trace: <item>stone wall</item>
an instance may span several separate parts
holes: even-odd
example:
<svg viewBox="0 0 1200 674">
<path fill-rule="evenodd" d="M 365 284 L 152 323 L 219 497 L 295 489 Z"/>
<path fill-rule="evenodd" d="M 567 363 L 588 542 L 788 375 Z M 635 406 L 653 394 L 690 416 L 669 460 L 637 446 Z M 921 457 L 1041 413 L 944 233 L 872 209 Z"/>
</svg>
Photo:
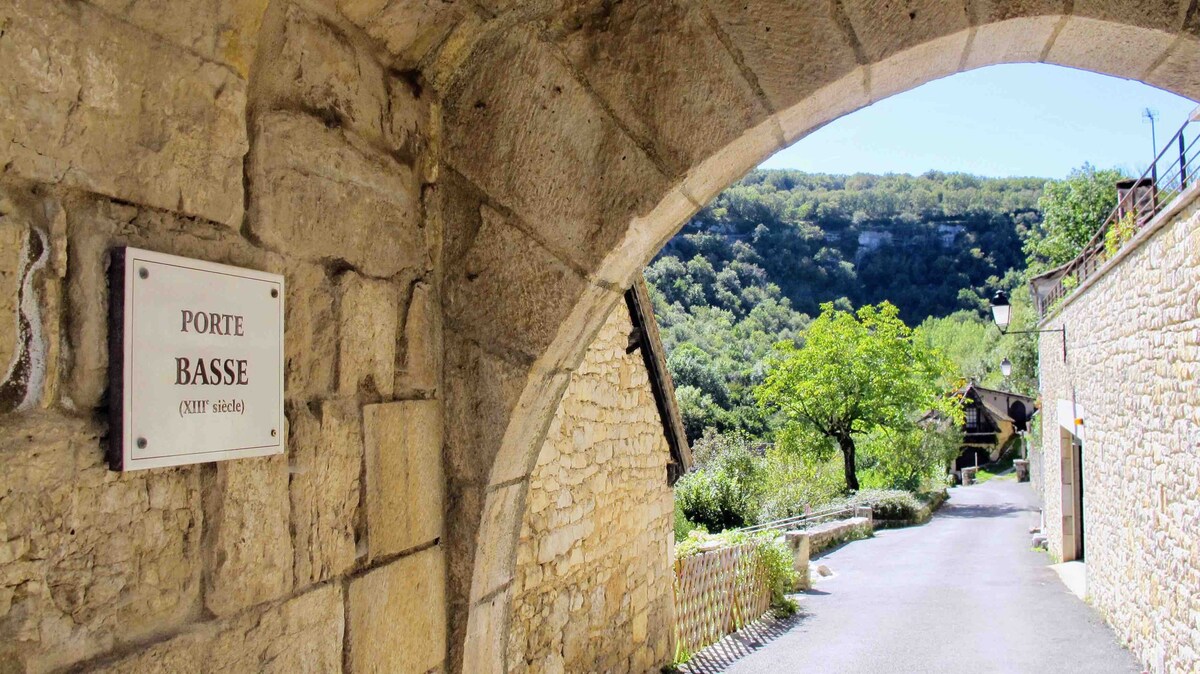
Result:
<svg viewBox="0 0 1200 674">
<path fill-rule="evenodd" d="M 1070 468 L 1060 455 L 1059 401 L 1065 401 L 1062 423 L 1082 437 L 1085 551 L 1088 597 L 1152 672 L 1200 672 L 1200 483 L 1200 276 L 1200 202 L 1191 202 L 1159 230 L 1141 234 L 1126 257 L 1109 263 L 1106 271 L 1072 295 L 1044 327 L 1066 327 L 1067 351 L 1065 363 L 1059 334 L 1042 334 L 1040 342 L 1042 456 L 1037 464 L 1051 555 L 1062 558 L 1064 551 L 1062 470 Z M 1081 429 L 1073 429 L 1071 415 L 1083 420 Z"/>
<path fill-rule="evenodd" d="M 620 306 L 613 311 L 570 382 L 550 428 L 533 473 L 521 529 L 508 644 L 509 673 L 534 674 L 560 672 L 656 672 L 673 657 L 673 497 L 665 476 L 669 452 L 641 352 L 624 353 L 632 326 L 627 308 Z"/>
<path fill-rule="evenodd" d="M 257 672 L 424 671 L 443 667 L 446 657 L 443 511 L 439 220 L 427 214 L 431 178 L 425 140 L 435 135 L 431 100 L 364 34 L 335 13 L 288 2 L 0 0 L 0 280 L 0 671 Z M 103 463 L 107 438 L 108 253 L 122 244 L 279 273 L 286 279 L 286 455 L 121 474 Z"/>
<path fill-rule="evenodd" d="M 502 674 L 522 513 L 546 430 L 584 352 L 639 270 L 697 209 L 770 154 L 845 113 L 935 78 L 993 63 L 1040 60 L 1141 79 L 1185 96 L 1199 93 L 1200 26 L 1186 2 L 1007 0 L 801 3 L 668 0 L 650 3 L 458 0 L 0 0 L 0 492 L 0 670 L 119 667 L 170 670 L 429 670 Z M 279 457 L 120 475 L 104 469 L 108 251 L 123 243 L 285 275 L 287 454 Z M 380 623 L 412 628 L 374 631 Z"/>
</svg>

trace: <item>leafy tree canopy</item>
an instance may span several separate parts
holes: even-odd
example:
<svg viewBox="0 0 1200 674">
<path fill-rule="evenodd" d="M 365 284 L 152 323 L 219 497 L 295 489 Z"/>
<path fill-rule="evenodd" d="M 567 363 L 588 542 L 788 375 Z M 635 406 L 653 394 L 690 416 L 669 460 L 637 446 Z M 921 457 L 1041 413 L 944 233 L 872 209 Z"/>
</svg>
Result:
<svg viewBox="0 0 1200 674">
<path fill-rule="evenodd" d="M 1126 176 L 1116 169 L 1099 170 L 1089 164 L 1085 164 L 1072 172 L 1066 179 L 1046 182 L 1044 194 L 1039 200 L 1039 207 L 1043 214 L 1043 220 L 1026 232 L 1024 247 L 1029 271 L 1036 273 L 1060 266 L 1075 259 L 1116 207 L 1117 197 L 1115 183 Z"/>
<path fill-rule="evenodd" d="M 802 347 L 790 342 L 780 342 L 763 384 L 755 391 L 761 406 L 783 416 L 785 430 L 780 439 L 802 451 L 822 446 L 818 443 L 795 441 L 802 437 L 823 436 L 835 441 L 842 454 L 846 491 L 857 491 L 856 439 L 878 429 L 905 429 L 929 411 L 936 411 L 956 422 L 961 422 L 961 403 L 950 393 L 954 388 L 954 366 L 939 353 L 925 347 L 899 317 L 899 310 L 885 301 L 878 306 L 866 305 L 854 313 L 836 309 L 831 302 L 821 306 L 821 314 L 807 328 Z"/>
</svg>

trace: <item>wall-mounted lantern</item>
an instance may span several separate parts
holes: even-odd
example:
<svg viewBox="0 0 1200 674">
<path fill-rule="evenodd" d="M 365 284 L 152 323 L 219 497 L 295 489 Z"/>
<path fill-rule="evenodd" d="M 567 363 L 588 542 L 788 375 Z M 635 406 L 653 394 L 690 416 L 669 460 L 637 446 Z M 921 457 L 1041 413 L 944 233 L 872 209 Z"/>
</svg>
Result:
<svg viewBox="0 0 1200 674">
<path fill-rule="evenodd" d="M 1065 333 L 1065 327 L 1056 329 L 1011 331 L 1007 330 L 1011 317 L 1011 306 L 1007 294 L 1002 290 L 998 290 L 992 298 L 991 305 L 993 320 L 999 329 L 1002 335 L 1017 334 L 1036 334 L 1056 332 L 1062 334 L 1063 356 L 1065 361 L 1067 353 Z M 1004 370 L 1004 362 L 1000 365 L 1006 377 L 1011 370 L 1011 362 L 1005 360 L 1008 364 L 1008 371 Z"/>
<path fill-rule="evenodd" d="M 1001 361 L 1000 365 L 1000 369 L 1003 376 L 1006 377 L 1010 376 L 1012 371 L 1012 364 L 1010 360 L 1006 357 Z"/>
</svg>

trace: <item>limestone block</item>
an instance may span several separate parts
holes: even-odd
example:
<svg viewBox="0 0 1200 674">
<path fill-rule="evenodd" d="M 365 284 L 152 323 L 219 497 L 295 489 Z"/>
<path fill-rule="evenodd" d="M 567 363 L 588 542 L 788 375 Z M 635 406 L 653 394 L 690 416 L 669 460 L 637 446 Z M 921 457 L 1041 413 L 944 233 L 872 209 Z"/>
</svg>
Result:
<svg viewBox="0 0 1200 674">
<path fill-rule="evenodd" d="M 205 605 L 214 615 L 229 615 L 253 605 L 282 597 L 291 591 L 293 584 L 291 538 L 289 534 L 288 465 L 285 455 L 221 462 L 215 465 L 215 479 L 205 492 L 205 555 L 206 574 Z"/>
<path fill-rule="evenodd" d="M 882 4 L 873 0 L 847 0 L 841 3 L 868 62 L 874 63 L 906 49 L 936 38 L 952 34 L 968 28 L 968 18 L 963 3 L 948 3 L 937 0 L 917 0 Z"/>
<path fill-rule="evenodd" d="M 709 0 L 708 4 L 720 25 L 740 53 L 746 67 L 754 73 L 759 84 L 776 111 L 781 111 L 796 104 L 819 89 L 832 83 L 854 70 L 858 65 L 854 50 L 845 32 L 839 25 L 829 3 L 782 3 L 769 0 Z"/>
<path fill-rule="evenodd" d="M 1176 32 L 1183 26 L 1188 12 L 1189 3 L 1172 0 L 1140 0 L 1136 2 L 1122 2 L 1118 0 L 1074 0 L 1071 11 L 1073 15 L 1122 24 L 1127 26 L 1152 29 L 1164 32 Z"/>
<path fill-rule="evenodd" d="M 338 336 L 337 295 L 335 287 L 322 267 L 298 261 L 289 261 L 284 269 L 286 294 L 285 309 L 285 397 L 290 400 L 307 400 L 325 396 L 334 390 L 336 359 L 331 355 L 338 352 Z"/>
<path fill-rule="evenodd" d="M 1055 39 L 1046 58 L 1046 62 L 1089 70 L 1127 78 L 1138 78 L 1148 71 L 1170 47 L 1174 36 L 1160 31 L 1121 25 L 1104 21 L 1076 16 L 1071 16 Z"/>
<path fill-rule="evenodd" d="M 292 113 L 270 113 L 257 122 L 250 171 L 251 187 L 250 228 L 271 249 L 314 262 L 342 262 L 370 276 L 387 277 L 404 270 L 425 270 L 428 264 L 420 211 L 418 179 L 411 168 L 379 154 L 354 147 L 349 137 L 335 129 L 328 129 L 317 119 Z"/>
<path fill-rule="evenodd" d="M 350 671 L 357 673 L 374 672 L 427 672 L 442 665 L 446 656 L 445 560 L 441 546 L 435 546 L 389 563 L 351 580 L 348 592 L 348 639 Z"/>
<path fill-rule="evenodd" d="M 465 339 L 452 330 L 446 333 L 446 471 L 451 478 L 461 483 L 471 483 L 483 487 L 488 483 L 488 472 L 500 448 L 502 439 L 494 430 L 506 427 L 526 383 L 528 366 L 523 363 L 505 359 L 484 350 L 479 344 Z M 459 497 L 451 492 L 448 496 L 453 503 Z"/>
<path fill-rule="evenodd" d="M 263 69 L 258 89 L 270 107 L 294 107 L 319 112 L 373 143 L 384 145 L 384 121 L 390 102 L 383 69 L 370 55 L 356 48 L 348 36 L 332 24 L 290 3 L 283 11 L 281 33 L 276 52 L 266 55 L 271 65 Z"/>
<path fill-rule="evenodd" d="M 1200 98 L 1200 71 L 1195 66 L 1200 55 L 1200 41 L 1188 36 L 1180 39 L 1164 61 L 1157 66 L 1145 79 L 1146 83 L 1168 90 L 1180 95 L 1194 99 Z"/>
<path fill-rule="evenodd" d="M 669 188 L 666 178 L 578 82 L 553 48 L 539 41 L 530 31 L 513 29 L 499 32 L 489 43 L 480 46 L 459 83 L 445 101 L 447 163 L 502 204 L 515 210 L 530 232 L 558 256 L 590 271 L 618 239 L 633 216 L 649 210 Z M 498 76 L 498 73 L 518 73 L 522 76 Z"/>
<path fill-rule="evenodd" d="M 870 95 L 873 102 L 916 87 L 929 81 L 953 74 L 957 71 L 969 38 L 967 30 L 926 42 L 898 53 L 870 67 Z"/>
<path fill-rule="evenodd" d="M 338 0 L 337 4 L 343 15 L 362 27 L 373 37 L 383 42 L 390 53 L 396 57 L 395 67 L 399 69 L 412 69 L 434 48 L 444 40 L 454 26 L 467 12 L 460 4 L 441 0 Z"/>
<path fill-rule="evenodd" d="M 446 316 L 452 327 L 461 327 L 477 338 L 534 356 L 539 355 L 557 334 L 560 320 L 568 314 L 585 287 L 586 281 L 537 242 L 487 206 L 483 210 L 483 224 L 461 262 L 452 266 L 446 285 Z"/>
<path fill-rule="evenodd" d="M 338 290 L 341 295 L 339 313 L 338 372 L 339 376 L 338 391 L 345 396 L 364 391 L 388 397 L 393 393 L 396 376 L 396 348 L 399 337 L 400 289 L 392 282 L 371 280 L 349 271 L 338 280 Z"/>
<path fill-rule="evenodd" d="M 488 595 L 511 580 L 515 569 L 517 535 L 524 510 L 527 483 L 517 483 L 487 491 L 480 528 L 480 540 L 488 542 L 477 550 L 473 577 L 471 585 L 471 598 L 473 603 Z"/>
<path fill-rule="evenodd" d="M 970 50 L 963 65 L 964 70 L 1000 63 L 1037 62 L 1053 35 L 1055 29 L 1063 19 L 1052 15 L 1006 20 L 979 26 L 970 44 Z"/>
<path fill-rule="evenodd" d="M 6 25 L 0 56 L 6 75 L 0 89 L 0 165 L 7 165 L 10 173 L 38 181 L 64 184 L 134 202 L 195 215 L 236 227 L 242 218 L 242 162 L 247 149 L 245 122 L 245 82 L 229 70 L 157 40 L 85 3 L 56 0 L 4 0 L 0 5 L 0 24 Z"/>
<path fill-rule="evenodd" d="M 1060 15 L 1066 10 L 1062 0 L 973 0 L 969 5 L 968 11 L 970 12 L 973 24 L 981 27 L 990 23 L 1031 17 Z"/>
<path fill-rule="evenodd" d="M 620 3 L 586 2 L 573 5 L 549 25 L 550 38 L 561 46 L 570 61 L 634 135 L 653 146 L 672 171 L 679 175 L 770 115 L 766 107 L 696 5 L 676 0 L 663 0 L 651 3 Z"/>
<path fill-rule="evenodd" d="M 356 402 L 327 401 L 310 405 L 289 405 L 289 433 L 291 528 L 294 550 L 294 571 L 297 585 L 302 586 L 342 575 L 352 568 L 356 560 L 361 482 L 360 477 L 363 465 L 362 428 Z"/>
<path fill-rule="evenodd" d="M 154 644 L 131 655 L 89 671 L 102 671 L 117 674 L 143 674 L 147 672 L 196 672 L 200 674 L 216 674 L 226 672 L 260 672 L 274 674 L 318 674 L 341 671 L 345 615 L 341 587 L 330 583 L 281 603 L 263 607 L 232 618 L 209 622 L 167 640 Z"/>
<path fill-rule="evenodd" d="M 268 0 L 91 0 L 92 4 L 101 7 L 124 20 L 205 57 L 233 67 L 242 78 L 247 78 L 254 58 L 260 25 Z"/>
<path fill-rule="evenodd" d="M 0 586 L 0 667 L 8 671 L 49 671 L 110 650 L 120 640 L 139 640 L 179 626 L 191 616 L 200 602 L 202 508 L 199 475 L 194 468 L 164 469 L 120 474 L 107 471 L 101 447 L 102 428 L 94 422 L 35 411 L 26 415 L 0 417 L 0 455 L 5 463 L 0 480 Z"/>
<path fill-rule="evenodd" d="M 404 322 L 404 347 L 403 352 L 404 368 L 397 376 L 397 388 L 418 391 L 432 391 L 437 389 L 441 372 L 442 354 L 442 336 L 441 313 L 434 290 L 427 283 L 418 283 L 413 286 Z"/>
<path fill-rule="evenodd" d="M 135 207 L 88 195 L 73 195 L 64 199 L 66 239 L 68 249 L 66 306 L 71 318 L 65 327 L 71 350 L 71 360 L 66 389 L 67 404 L 79 409 L 91 409 L 99 405 L 107 385 L 108 362 L 106 345 L 109 317 L 107 272 L 111 248 L 121 245 L 131 245 L 167 253 L 279 273 L 284 272 L 282 259 L 249 243 L 243 236 L 225 226 L 202 220 L 186 218 L 166 212 Z M 293 346 L 290 331 L 287 345 Z"/>
<path fill-rule="evenodd" d="M 511 599 L 511 591 L 506 589 L 488 600 L 472 605 L 466 631 L 466 644 L 461 671 L 482 674 L 504 674 L 504 660 L 505 618 Z"/>
<path fill-rule="evenodd" d="M 780 112 L 779 119 L 787 143 L 793 143 L 830 121 L 867 105 L 871 101 L 868 89 L 869 79 L 866 68 L 859 68 L 842 78 L 818 90 L 795 105 Z"/>
<path fill-rule="evenodd" d="M 368 555 L 373 558 L 395 554 L 438 539 L 443 533 L 444 476 L 442 465 L 442 407 L 438 400 L 415 400 L 364 406 L 365 471 Z"/>
</svg>

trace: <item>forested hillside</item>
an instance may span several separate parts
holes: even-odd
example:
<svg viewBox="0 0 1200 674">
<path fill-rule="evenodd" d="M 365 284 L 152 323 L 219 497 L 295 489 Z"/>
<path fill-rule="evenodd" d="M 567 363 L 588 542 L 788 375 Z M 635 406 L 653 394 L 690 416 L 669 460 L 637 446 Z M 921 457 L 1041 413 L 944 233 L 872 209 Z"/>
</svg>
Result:
<svg viewBox="0 0 1200 674">
<path fill-rule="evenodd" d="M 727 190 L 694 217 L 657 257 L 647 274 L 669 303 L 678 302 L 685 308 L 704 303 L 741 314 L 754 304 L 755 291 L 743 298 L 741 290 L 775 284 L 798 312 L 814 315 L 820 303 L 845 298 L 854 306 L 888 300 L 900 308 L 903 320 L 915 325 L 928 316 L 945 316 L 958 309 L 979 309 L 978 296 L 990 278 L 1024 266 L 1021 233 L 1040 219 L 1036 204 L 1046 180 L 1034 178 L 998 179 L 932 172 L 921 175 L 829 175 L 780 170 L 757 170 Z"/>
<path fill-rule="evenodd" d="M 915 326 L 931 318 L 954 317 L 937 323 L 942 331 L 961 333 L 963 324 L 983 324 L 987 298 L 998 287 L 1014 288 L 1025 266 L 1023 235 L 1040 221 L 1038 202 L 1046 180 L 1034 178 L 995 179 L 935 172 L 920 175 L 832 175 L 783 170 L 755 170 L 703 209 L 675 236 L 645 271 L 656 296 L 656 308 L 690 438 L 698 437 L 709 426 L 724 431 L 741 429 L 760 437 L 768 430 L 751 393 L 762 380 L 764 360 L 775 342 L 797 338 L 825 301 L 846 309 L 888 300 L 899 308 L 902 320 Z"/>
</svg>

